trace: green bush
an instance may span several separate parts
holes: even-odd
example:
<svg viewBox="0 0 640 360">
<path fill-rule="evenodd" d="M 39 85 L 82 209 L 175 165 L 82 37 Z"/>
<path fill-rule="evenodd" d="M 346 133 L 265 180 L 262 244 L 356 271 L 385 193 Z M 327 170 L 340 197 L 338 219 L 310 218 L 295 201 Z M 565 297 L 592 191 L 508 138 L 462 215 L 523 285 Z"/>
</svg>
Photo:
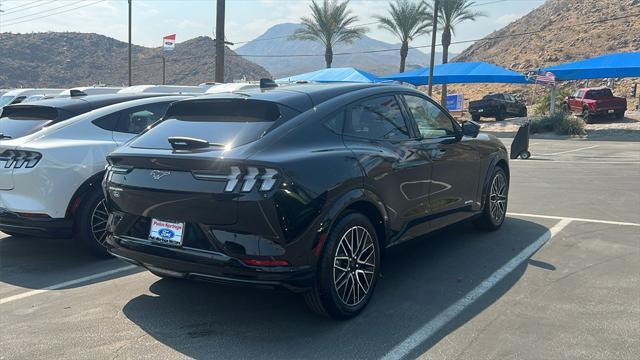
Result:
<svg viewBox="0 0 640 360">
<path fill-rule="evenodd" d="M 556 113 L 532 120 L 530 127 L 530 133 L 537 133 L 554 132 L 559 135 L 584 136 L 586 133 L 584 120 L 567 114 L 563 112 L 556 112 Z"/>
<path fill-rule="evenodd" d="M 550 107 L 550 94 L 545 94 L 534 107 L 534 113 L 540 115 L 545 115 L 549 113 Z M 555 98 L 556 106 L 556 110 L 560 110 L 564 101 L 568 96 L 572 94 L 570 90 L 566 88 L 558 88 L 556 94 L 556 100 Z"/>
</svg>

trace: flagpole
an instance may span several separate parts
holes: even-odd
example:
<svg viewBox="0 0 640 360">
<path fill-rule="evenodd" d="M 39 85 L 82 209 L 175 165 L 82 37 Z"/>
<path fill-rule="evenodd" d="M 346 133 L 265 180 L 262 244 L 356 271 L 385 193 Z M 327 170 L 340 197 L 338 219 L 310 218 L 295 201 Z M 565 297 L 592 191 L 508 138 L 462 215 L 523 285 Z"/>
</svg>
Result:
<svg viewBox="0 0 640 360">
<path fill-rule="evenodd" d="M 162 85 L 165 85 L 165 81 L 166 67 L 166 61 L 164 52 L 163 50 L 162 61 Z"/>
</svg>

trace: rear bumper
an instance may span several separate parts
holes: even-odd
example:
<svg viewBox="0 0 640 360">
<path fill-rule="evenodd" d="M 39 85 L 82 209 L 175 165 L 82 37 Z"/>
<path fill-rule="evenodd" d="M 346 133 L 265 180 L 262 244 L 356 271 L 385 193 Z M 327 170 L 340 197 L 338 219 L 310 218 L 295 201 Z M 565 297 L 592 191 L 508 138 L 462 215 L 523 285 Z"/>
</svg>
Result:
<svg viewBox="0 0 640 360">
<path fill-rule="evenodd" d="M 613 114 L 622 113 L 626 111 L 626 107 L 613 107 L 611 108 L 601 108 L 593 110 L 589 110 L 590 115 L 602 115 Z"/>
<path fill-rule="evenodd" d="M 0 208 L 0 230 L 23 235 L 40 237 L 63 238 L 70 238 L 73 233 L 73 221 L 65 218 L 54 218 L 36 219 L 22 216 L 18 214 L 2 208 Z"/>
<path fill-rule="evenodd" d="M 311 266 L 301 266 L 295 267 L 289 266 L 263 267 L 246 265 L 236 258 L 217 252 L 184 247 L 178 248 L 155 243 L 148 240 L 135 238 L 110 236 L 107 240 L 107 248 L 110 253 L 123 260 L 146 268 L 151 271 L 162 275 L 172 277 L 187 278 L 225 284 L 261 288 L 285 288 L 297 292 L 304 291 L 312 286 L 314 273 Z"/>
<path fill-rule="evenodd" d="M 484 108 L 482 109 L 479 108 L 475 109 L 469 109 L 469 113 L 473 115 L 477 115 L 483 117 L 481 116 L 490 117 L 495 116 L 496 112 L 495 109 L 489 108 Z"/>
</svg>

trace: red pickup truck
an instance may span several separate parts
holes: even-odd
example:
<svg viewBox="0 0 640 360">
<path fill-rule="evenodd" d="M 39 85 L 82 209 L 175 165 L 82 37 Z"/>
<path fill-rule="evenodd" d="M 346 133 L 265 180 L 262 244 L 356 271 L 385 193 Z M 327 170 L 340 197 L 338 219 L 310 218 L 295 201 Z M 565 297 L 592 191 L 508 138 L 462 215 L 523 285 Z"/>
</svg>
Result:
<svg viewBox="0 0 640 360">
<path fill-rule="evenodd" d="M 573 95 L 568 97 L 563 105 L 565 111 L 581 114 L 585 122 L 588 123 L 596 116 L 601 115 L 613 115 L 617 118 L 623 118 L 624 114 L 627 109 L 627 102 L 625 98 L 617 97 L 613 96 L 611 89 L 603 87 L 599 88 L 588 88 L 578 89 Z"/>
</svg>

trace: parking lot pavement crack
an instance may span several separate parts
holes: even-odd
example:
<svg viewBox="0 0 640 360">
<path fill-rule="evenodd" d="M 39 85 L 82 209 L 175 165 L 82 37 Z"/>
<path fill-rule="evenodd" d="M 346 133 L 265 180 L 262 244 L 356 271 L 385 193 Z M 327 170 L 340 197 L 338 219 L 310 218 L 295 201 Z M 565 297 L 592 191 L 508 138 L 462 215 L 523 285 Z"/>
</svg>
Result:
<svg viewBox="0 0 640 360">
<path fill-rule="evenodd" d="M 147 333 L 143 333 L 134 339 L 127 342 L 116 349 L 112 358 L 112 360 L 116 360 L 120 355 L 120 352 L 125 348 L 131 345 L 140 341 L 140 340 L 148 335 Z"/>
</svg>

